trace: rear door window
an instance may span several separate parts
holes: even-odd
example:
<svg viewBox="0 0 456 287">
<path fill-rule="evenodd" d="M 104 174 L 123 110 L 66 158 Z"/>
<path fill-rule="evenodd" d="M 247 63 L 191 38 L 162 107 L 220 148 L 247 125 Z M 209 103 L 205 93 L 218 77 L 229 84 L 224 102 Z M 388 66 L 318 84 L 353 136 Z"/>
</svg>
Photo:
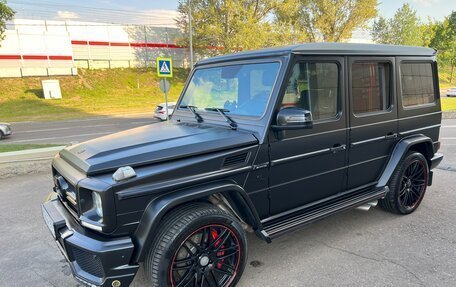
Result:
<svg viewBox="0 0 456 287">
<path fill-rule="evenodd" d="M 352 66 L 352 89 L 353 113 L 356 115 L 386 111 L 391 107 L 391 94 L 390 83 L 391 67 L 389 63 L 379 62 L 355 62 Z"/>
<path fill-rule="evenodd" d="M 404 107 L 407 107 L 421 105 L 430 104 L 435 102 L 435 95 L 433 71 L 432 65 L 431 63 L 407 62 L 400 65 L 401 76 L 401 87 L 402 103 Z"/>
</svg>

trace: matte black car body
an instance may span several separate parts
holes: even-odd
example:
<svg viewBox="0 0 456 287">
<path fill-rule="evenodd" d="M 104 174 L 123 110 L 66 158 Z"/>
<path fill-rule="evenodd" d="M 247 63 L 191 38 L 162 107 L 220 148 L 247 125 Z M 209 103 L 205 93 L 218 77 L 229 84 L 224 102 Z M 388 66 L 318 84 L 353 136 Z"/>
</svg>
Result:
<svg viewBox="0 0 456 287">
<path fill-rule="evenodd" d="M 409 150 L 420 151 L 427 159 L 432 170 L 443 158 L 436 152 L 440 145 L 438 140 L 441 117 L 435 51 L 426 48 L 376 45 L 339 44 L 305 44 L 295 46 L 234 54 L 200 61 L 193 69 L 239 63 L 280 62 L 280 71 L 265 112 L 261 118 L 235 117 L 239 129 L 233 131 L 218 114 L 204 114 L 205 123 L 197 123 L 189 110 L 176 108 L 170 123 L 158 123 L 107 136 L 66 148 L 53 161 L 53 173 L 56 184 L 54 198 L 42 206 L 51 219 L 58 244 L 69 261 L 76 278 L 94 285 L 111 286 L 116 279 L 124 286 L 130 283 L 150 246 L 162 217 L 176 207 L 187 202 L 203 200 L 214 194 L 223 195 L 238 217 L 261 238 L 269 242 L 275 237 L 332 214 L 384 197 L 388 190 L 388 183 L 398 163 Z M 274 128 L 286 80 L 293 63 L 301 59 L 332 61 L 341 69 L 339 86 L 342 97 L 337 121 L 317 123 L 307 129 L 278 131 Z M 393 72 L 391 89 L 394 101 L 390 112 L 367 117 L 356 117 L 351 113 L 350 88 L 350 63 L 360 59 L 380 59 L 389 63 Z M 401 62 L 414 60 L 433 63 L 436 103 L 408 110 L 401 105 L 399 67 Z M 102 222 L 97 221 L 90 206 L 92 190 L 100 194 L 104 213 Z M 118 168 L 131 165 L 138 176 L 118 183 L 111 176 Z M 87 226 L 97 227 L 96 231 Z"/>
</svg>

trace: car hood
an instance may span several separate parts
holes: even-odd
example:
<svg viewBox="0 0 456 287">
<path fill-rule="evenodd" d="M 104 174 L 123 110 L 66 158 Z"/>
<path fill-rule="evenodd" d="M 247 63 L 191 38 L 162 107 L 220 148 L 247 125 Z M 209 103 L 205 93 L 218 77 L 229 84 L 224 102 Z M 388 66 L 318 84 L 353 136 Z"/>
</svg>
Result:
<svg viewBox="0 0 456 287">
<path fill-rule="evenodd" d="M 138 166 L 166 161 L 234 148 L 257 144 L 258 140 L 254 135 L 248 132 L 220 127 L 185 124 L 177 124 L 164 122 L 144 126 L 98 138 L 66 148 L 59 153 L 60 157 L 76 168 L 90 175 L 111 171 L 123 166 Z"/>
</svg>

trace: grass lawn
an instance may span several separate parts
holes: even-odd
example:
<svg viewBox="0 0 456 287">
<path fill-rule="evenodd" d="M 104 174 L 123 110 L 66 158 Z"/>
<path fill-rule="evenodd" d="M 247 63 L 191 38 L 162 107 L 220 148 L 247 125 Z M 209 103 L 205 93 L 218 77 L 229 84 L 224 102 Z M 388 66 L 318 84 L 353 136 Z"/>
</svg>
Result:
<svg viewBox="0 0 456 287">
<path fill-rule="evenodd" d="M 152 113 L 158 103 L 164 102 L 164 95 L 159 89 L 159 80 L 156 76 L 156 69 L 116 69 L 94 70 L 78 69 L 79 76 L 51 77 L 59 80 L 63 96 L 62 100 L 47 100 L 43 99 L 41 83 L 47 77 L 9 78 L 0 78 L 0 122 L 34 121 L 92 117 L 102 115 L 112 115 L 130 113 Z M 169 100 L 174 102 L 178 98 L 186 80 L 189 70 L 174 68 L 174 78 L 170 79 L 171 85 Z M 453 78 L 453 83 L 450 83 L 450 70 L 444 67 L 439 69 L 440 83 L 441 89 L 456 85 L 456 74 Z M 442 97 L 442 111 L 456 110 L 456 98 Z"/>
<path fill-rule="evenodd" d="M 456 113 L 456 97 L 448 97 L 442 96 L 441 99 L 441 103 L 442 111 L 455 111 Z"/>
<path fill-rule="evenodd" d="M 440 65 L 439 66 L 439 72 L 438 70 L 439 76 L 439 85 L 441 89 L 445 89 L 456 86 L 456 68 L 454 71 L 453 76 L 451 72 L 451 67 Z"/>
<path fill-rule="evenodd" d="M 60 80 L 63 99 L 59 100 L 44 100 L 42 92 L 41 81 L 48 78 L 44 77 L 14 78 L 0 78 L 0 122 L 34 121 L 45 120 L 53 120 L 90 117 L 100 115 L 114 115 L 122 113 L 131 113 L 152 112 L 158 103 L 164 102 L 164 95 L 159 89 L 159 80 L 156 76 L 156 69 L 118 69 L 92 70 L 78 69 L 79 76 L 51 77 Z M 174 78 L 170 79 L 171 85 L 169 96 L 170 101 L 176 100 L 180 94 L 188 74 L 189 70 L 174 68 Z"/>
<path fill-rule="evenodd" d="M 61 146 L 61 143 L 60 145 L 52 144 L 4 144 L 0 144 L 0 153 L 5 152 L 9 152 L 25 150 L 33 149 L 46 148 L 50 147 Z"/>
</svg>

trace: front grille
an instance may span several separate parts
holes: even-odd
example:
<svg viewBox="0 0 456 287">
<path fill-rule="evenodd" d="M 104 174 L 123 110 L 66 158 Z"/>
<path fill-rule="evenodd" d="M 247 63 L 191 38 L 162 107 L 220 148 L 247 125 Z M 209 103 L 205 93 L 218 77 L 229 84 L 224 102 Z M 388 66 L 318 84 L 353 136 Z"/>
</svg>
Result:
<svg viewBox="0 0 456 287">
<path fill-rule="evenodd" d="M 72 213 L 78 214 L 78 208 L 76 191 L 76 187 L 74 186 L 58 173 L 56 172 L 54 176 L 54 190 L 58 195 L 61 201 L 69 208 Z"/>
<path fill-rule="evenodd" d="M 81 269 L 86 272 L 99 278 L 103 278 L 105 274 L 104 271 L 100 257 L 96 255 L 75 247 L 73 247 L 72 252 L 73 250 L 73 255 L 75 260 Z"/>
</svg>

